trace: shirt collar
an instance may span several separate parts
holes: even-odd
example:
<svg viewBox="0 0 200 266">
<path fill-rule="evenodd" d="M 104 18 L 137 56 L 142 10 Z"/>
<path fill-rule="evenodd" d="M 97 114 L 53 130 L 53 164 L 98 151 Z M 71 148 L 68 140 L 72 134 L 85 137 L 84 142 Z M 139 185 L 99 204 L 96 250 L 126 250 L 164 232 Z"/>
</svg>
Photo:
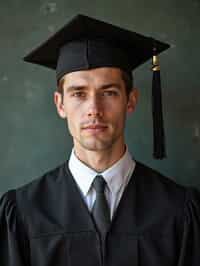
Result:
<svg viewBox="0 0 200 266">
<path fill-rule="evenodd" d="M 120 160 L 119 160 L 113 165 L 109 168 L 105 170 L 102 174 L 107 183 L 108 186 L 111 192 L 115 194 L 118 193 L 118 192 L 122 186 L 122 185 L 126 185 L 130 176 L 133 172 L 135 167 L 135 162 L 132 158 L 128 150 L 128 148 L 126 148 L 126 150 L 124 154 L 121 158 Z"/>
<path fill-rule="evenodd" d="M 135 166 L 135 162 L 132 158 L 129 152 L 127 147 L 126 146 L 126 150 L 123 156 L 113 165 L 111 167 L 100 173 L 89 167 L 77 158 L 73 148 L 72 150 L 69 161 L 69 168 L 75 180 L 78 185 L 84 196 L 86 196 L 89 191 L 94 179 L 97 174 L 101 174 L 104 178 L 107 183 L 108 187 L 111 192 L 112 193 L 117 194 L 123 184 L 126 185 L 128 181 L 128 179 L 134 170 Z"/>
</svg>

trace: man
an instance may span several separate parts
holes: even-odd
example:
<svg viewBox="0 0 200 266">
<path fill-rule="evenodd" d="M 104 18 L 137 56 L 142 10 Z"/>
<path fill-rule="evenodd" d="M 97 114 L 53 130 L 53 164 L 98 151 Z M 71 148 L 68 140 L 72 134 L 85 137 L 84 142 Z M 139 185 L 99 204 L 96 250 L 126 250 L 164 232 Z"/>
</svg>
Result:
<svg viewBox="0 0 200 266">
<path fill-rule="evenodd" d="M 84 265 L 89 266 L 104 265 L 127 266 L 131 265 L 152 266 L 198 266 L 200 259 L 200 215 L 199 194 L 192 189 L 179 186 L 169 179 L 133 159 L 129 153 L 128 148 L 125 144 L 124 131 L 126 116 L 134 113 L 138 98 L 138 91 L 131 87 L 132 79 L 131 70 L 148 59 L 154 45 L 156 45 L 159 53 L 167 48 L 164 44 L 148 38 L 142 37 L 134 33 L 134 39 L 128 32 L 108 24 L 83 16 L 77 16 L 59 32 L 28 56 L 26 60 L 56 69 L 58 86 L 59 90 L 54 93 L 54 99 L 59 116 L 67 121 L 68 127 L 73 139 L 74 148 L 68 161 L 33 182 L 18 189 L 7 192 L 1 199 L 0 212 L 0 266 L 14 266 L 32 265 L 43 266 Z M 124 47 L 127 35 L 134 50 L 134 59 L 129 59 L 130 53 Z M 142 39 L 149 43 L 144 45 Z"/>
</svg>

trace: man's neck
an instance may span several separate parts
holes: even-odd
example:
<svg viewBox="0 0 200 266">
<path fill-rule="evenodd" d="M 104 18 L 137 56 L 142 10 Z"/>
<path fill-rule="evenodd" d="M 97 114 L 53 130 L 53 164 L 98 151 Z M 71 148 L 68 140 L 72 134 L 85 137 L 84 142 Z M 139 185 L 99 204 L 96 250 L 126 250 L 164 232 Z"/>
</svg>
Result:
<svg viewBox="0 0 200 266">
<path fill-rule="evenodd" d="M 118 146 L 117 149 L 112 149 L 93 151 L 88 150 L 84 149 L 77 149 L 75 145 L 74 150 L 75 154 L 77 157 L 77 158 L 89 167 L 93 169 L 98 172 L 103 172 L 114 164 L 119 160 L 121 159 L 121 158 L 124 154 L 126 150 L 126 146 L 124 145 L 120 148 L 120 150 Z"/>
</svg>

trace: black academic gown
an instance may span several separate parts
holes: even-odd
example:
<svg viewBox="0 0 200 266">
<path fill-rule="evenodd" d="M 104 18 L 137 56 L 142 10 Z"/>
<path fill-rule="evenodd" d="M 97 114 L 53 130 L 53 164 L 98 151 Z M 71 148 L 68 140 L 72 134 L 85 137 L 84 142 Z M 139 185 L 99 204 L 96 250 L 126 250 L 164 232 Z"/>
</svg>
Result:
<svg viewBox="0 0 200 266">
<path fill-rule="evenodd" d="M 89 212 L 71 175 L 66 163 L 29 184 L 21 188 L 7 192 L 1 199 L 0 208 L 0 266 L 98 266 L 102 265 L 113 266 L 200 266 L 200 200 L 198 192 L 178 185 L 149 168 L 137 162 L 134 173 L 123 195 L 113 220 L 105 241 L 102 245 Z"/>
</svg>

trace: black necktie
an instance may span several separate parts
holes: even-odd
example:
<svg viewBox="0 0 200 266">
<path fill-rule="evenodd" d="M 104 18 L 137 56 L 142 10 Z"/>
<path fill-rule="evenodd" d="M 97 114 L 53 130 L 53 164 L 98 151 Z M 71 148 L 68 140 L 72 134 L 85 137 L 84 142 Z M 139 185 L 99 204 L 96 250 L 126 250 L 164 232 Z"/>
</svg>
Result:
<svg viewBox="0 0 200 266">
<path fill-rule="evenodd" d="M 101 236 L 101 237 L 105 236 L 108 230 L 110 223 L 110 213 L 107 201 L 105 195 L 104 191 L 105 191 L 106 182 L 105 181 L 101 175 L 97 175 L 94 180 L 93 185 L 94 188 L 96 192 L 96 199 L 94 205 L 92 209 L 92 214 L 96 224 L 98 230 Z"/>
</svg>

